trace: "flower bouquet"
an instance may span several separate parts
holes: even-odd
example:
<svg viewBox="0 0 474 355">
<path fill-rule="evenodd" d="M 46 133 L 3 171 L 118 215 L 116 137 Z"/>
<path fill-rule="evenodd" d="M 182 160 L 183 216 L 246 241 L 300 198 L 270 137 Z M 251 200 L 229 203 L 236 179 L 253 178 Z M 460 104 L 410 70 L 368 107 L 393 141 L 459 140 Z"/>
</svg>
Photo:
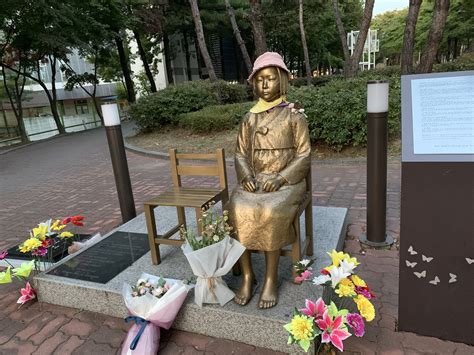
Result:
<svg viewBox="0 0 474 355">
<path fill-rule="evenodd" d="M 197 279 L 195 290 L 195 303 L 202 308 L 202 303 L 218 303 L 222 306 L 231 300 L 235 295 L 228 287 L 226 283 L 222 280 L 222 276 L 228 273 L 246 249 L 238 241 L 230 237 L 230 233 L 232 229 L 228 224 L 228 212 L 224 211 L 222 216 L 218 215 L 213 209 L 212 202 L 210 208 L 204 211 L 202 218 L 199 222 L 202 226 L 202 236 L 196 237 L 191 231 L 187 231 L 183 228 L 180 230 L 181 236 L 187 242 L 181 247 Z"/>
<path fill-rule="evenodd" d="M 160 332 L 160 327 L 166 329 L 170 328 L 186 297 L 189 289 L 193 287 L 188 285 L 182 281 L 158 277 L 143 273 L 135 286 L 124 284 L 122 292 L 125 304 L 131 315 L 125 318 L 126 322 L 134 321 L 135 323 L 130 329 L 122 347 L 122 354 L 156 354 L 159 348 Z"/>
<path fill-rule="evenodd" d="M 321 271 L 321 275 L 314 278 L 312 283 L 324 286 L 323 298 L 319 298 L 316 302 L 307 299 L 304 308 L 296 309 L 292 321 L 283 327 L 289 332 L 288 344 L 297 344 L 307 352 L 312 342 L 317 346 L 316 353 L 335 353 L 335 348 L 343 352 L 343 341 L 353 334 L 357 337 L 362 337 L 365 332 L 365 325 L 364 321 L 369 322 L 375 318 L 375 308 L 369 300 L 375 297 L 367 285 L 361 278 L 354 274 L 354 270 L 359 263 L 356 259 L 345 253 L 333 250 L 330 254 L 333 263 Z"/>
</svg>

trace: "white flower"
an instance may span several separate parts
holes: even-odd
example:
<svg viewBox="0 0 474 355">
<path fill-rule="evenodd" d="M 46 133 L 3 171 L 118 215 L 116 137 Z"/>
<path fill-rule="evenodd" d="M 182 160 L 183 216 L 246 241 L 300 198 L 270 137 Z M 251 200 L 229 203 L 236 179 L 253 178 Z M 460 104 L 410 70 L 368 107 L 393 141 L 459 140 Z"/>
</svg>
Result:
<svg viewBox="0 0 474 355">
<path fill-rule="evenodd" d="M 306 259 L 304 259 L 299 262 L 302 266 L 307 266 L 310 262 L 312 260 Z"/>
<path fill-rule="evenodd" d="M 350 275 L 350 273 L 346 272 L 341 268 L 343 267 L 333 267 L 330 271 L 330 272 L 332 287 L 335 288 L 340 281 Z"/>
<path fill-rule="evenodd" d="M 313 279 L 313 284 L 320 285 L 324 284 L 328 281 L 332 279 L 331 278 L 329 275 L 321 275 L 314 278 Z"/>
<path fill-rule="evenodd" d="M 340 269 L 341 267 L 343 271 L 347 273 L 352 274 L 356 266 L 355 263 L 351 262 L 347 262 L 346 260 L 342 260 L 340 263 Z"/>
<path fill-rule="evenodd" d="M 213 241 L 216 242 L 220 241 L 219 240 L 219 236 L 218 235 L 214 235 L 213 237 Z"/>
</svg>

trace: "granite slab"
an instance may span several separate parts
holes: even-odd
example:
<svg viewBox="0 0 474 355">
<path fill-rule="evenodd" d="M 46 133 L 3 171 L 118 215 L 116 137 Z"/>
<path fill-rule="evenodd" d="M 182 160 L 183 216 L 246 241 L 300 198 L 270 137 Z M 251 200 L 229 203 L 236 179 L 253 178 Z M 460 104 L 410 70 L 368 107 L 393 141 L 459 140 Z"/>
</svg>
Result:
<svg viewBox="0 0 474 355">
<path fill-rule="evenodd" d="M 296 347 L 286 345 L 287 335 L 282 326 L 288 322 L 295 307 L 303 306 L 306 298 L 317 299 L 322 293 L 322 289 L 309 283 L 295 285 L 291 278 L 291 259 L 282 256 L 279 267 L 280 283 L 278 305 L 270 309 L 260 310 L 257 305 L 264 273 L 264 259 L 262 254 L 254 254 L 252 258 L 258 284 L 255 295 L 248 305 L 242 307 L 231 302 L 222 307 L 215 305 L 206 305 L 200 308 L 193 301 L 193 292 L 189 294 L 173 325 L 177 329 L 241 342 L 280 351 L 295 353 Z M 39 300 L 44 302 L 87 310 L 117 317 L 123 317 L 128 314 L 120 294 L 124 283 L 135 283 L 142 272 L 177 279 L 182 279 L 192 276 L 192 272 L 180 248 L 169 246 L 160 246 L 162 261 L 161 265 L 152 265 L 149 252 L 108 282 L 103 284 L 51 275 L 51 270 L 38 275 L 35 279 Z M 345 222 L 347 209 L 343 208 L 313 206 L 315 264 L 313 270 L 318 270 L 330 263 L 330 258 L 326 255 L 326 251 L 342 248 L 346 229 Z M 155 210 L 158 232 L 163 233 L 177 223 L 176 209 L 167 207 L 160 207 Z M 113 232 L 118 231 L 134 233 L 146 233 L 145 216 L 142 214 L 101 238 L 113 238 Z M 230 288 L 236 289 L 240 279 L 230 273 L 224 277 Z M 194 210 L 186 210 L 188 225 L 188 229 L 195 227 Z M 64 259 L 52 268 L 52 270 L 67 262 L 72 263 L 78 254 L 86 252 L 86 249 Z M 302 235 L 304 235 L 304 216 L 301 217 Z"/>
</svg>

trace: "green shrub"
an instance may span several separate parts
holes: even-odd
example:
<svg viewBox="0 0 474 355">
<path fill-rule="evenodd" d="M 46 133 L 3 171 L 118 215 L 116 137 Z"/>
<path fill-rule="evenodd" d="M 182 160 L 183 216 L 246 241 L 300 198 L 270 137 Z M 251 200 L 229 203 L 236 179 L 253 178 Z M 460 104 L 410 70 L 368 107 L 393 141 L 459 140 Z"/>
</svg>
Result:
<svg viewBox="0 0 474 355">
<path fill-rule="evenodd" d="M 288 97 L 291 102 L 299 102 L 304 108 L 308 119 L 311 141 L 321 140 L 338 151 L 345 146 L 358 146 L 365 145 L 367 140 L 366 105 L 367 78 L 359 78 L 351 80 L 334 80 L 321 87 L 312 87 L 290 88 Z M 390 84 L 389 113 L 388 125 L 389 137 L 393 138 L 399 137 L 400 127 L 400 79 L 396 77 L 389 78 Z"/>
<path fill-rule="evenodd" d="M 213 83 L 207 80 L 199 80 L 171 86 L 156 93 L 142 97 L 131 108 L 130 113 L 131 117 L 142 130 L 158 129 L 171 123 L 176 123 L 179 115 L 183 113 L 197 111 L 207 106 L 228 103 L 240 102 L 248 100 L 248 86 L 239 84 L 231 84 L 224 81 L 220 81 Z"/>
<path fill-rule="evenodd" d="M 236 84 L 232 83 L 232 84 L 222 80 L 220 80 L 211 84 L 213 92 L 214 92 L 218 95 L 220 104 L 227 104 L 238 103 L 253 100 L 253 93 L 251 85 Z"/>
<path fill-rule="evenodd" d="M 312 81 L 312 85 L 317 86 L 325 85 L 327 83 L 333 80 L 335 80 L 343 78 L 342 76 L 337 75 L 334 75 L 330 76 L 322 76 L 314 77 L 310 80 Z M 301 77 L 299 78 L 295 78 L 290 80 L 290 85 L 295 87 L 299 87 L 307 85 L 305 77 Z"/>
<path fill-rule="evenodd" d="M 433 70 L 435 72 L 440 72 L 459 71 L 474 70 L 474 53 L 465 53 L 453 62 L 444 63 L 440 64 L 435 64 Z"/>
<path fill-rule="evenodd" d="M 232 129 L 236 127 L 246 113 L 247 113 L 254 103 L 252 102 L 247 102 L 241 103 L 223 105 L 211 106 L 206 107 L 199 111 L 186 113 L 179 116 L 179 125 L 185 128 L 191 129 L 194 132 L 198 133 L 211 132 Z"/>
</svg>

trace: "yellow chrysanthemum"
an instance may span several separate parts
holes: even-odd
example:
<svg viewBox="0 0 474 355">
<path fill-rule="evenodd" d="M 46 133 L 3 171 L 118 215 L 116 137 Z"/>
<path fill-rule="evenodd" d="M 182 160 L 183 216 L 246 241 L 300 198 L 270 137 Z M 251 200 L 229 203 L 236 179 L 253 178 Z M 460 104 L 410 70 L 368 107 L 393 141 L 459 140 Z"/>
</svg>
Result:
<svg viewBox="0 0 474 355">
<path fill-rule="evenodd" d="M 66 225 L 62 225 L 60 220 L 55 220 L 53 224 L 51 226 L 51 230 L 56 231 L 60 231 L 66 227 Z"/>
<path fill-rule="evenodd" d="M 352 274 L 351 279 L 355 286 L 364 287 L 366 287 L 367 286 L 364 280 L 363 280 L 359 277 L 357 275 L 353 275 Z"/>
<path fill-rule="evenodd" d="M 311 318 L 301 315 L 296 315 L 292 320 L 289 327 L 291 335 L 298 341 L 303 340 L 312 340 L 313 326 L 314 322 Z"/>
<path fill-rule="evenodd" d="M 352 281 L 347 278 L 343 279 L 342 279 L 339 284 L 341 285 L 348 286 L 354 288 L 354 285 Z"/>
<path fill-rule="evenodd" d="M 42 245 L 41 241 L 39 239 L 35 238 L 28 238 L 20 247 L 20 252 L 25 253 L 29 252 L 36 249 Z"/>
<path fill-rule="evenodd" d="M 356 295 L 354 288 L 354 286 L 343 285 L 340 283 L 335 291 L 335 293 L 339 295 L 339 297 L 351 297 Z"/>
<path fill-rule="evenodd" d="M 373 320 L 375 316 L 375 309 L 371 302 L 368 299 L 361 295 L 358 295 L 354 300 L 362 317 L 363 317 L 369 322 Z"/>
<path fill-rule="evenodd" d="M 48 225 L 45 223 L 40 223 L 37 228 L 33 228 L 32 232 L 33 236 L 34 237 L 42 241 L 44 241 L 46 237 L 46 235 L 49 231 L 48 229 Z"/>
<path fill-rule="evenodd" d="M 344 258 L 345 254 L 342 252 L 337 252 L 336 250 L 332 250 L 330 254 L 329 252 L 328 254 L 331 258 L 334 266 L 338 267 L 341 261 L 345 259 Z"/>
<path fill-rule="evenodd" d="M 66 232 L 62 232 L 60 235 L 61 238 L 69 238 L 74 236 L 74 234 L 68 231 L 64 231 Z"/>
</svg>

